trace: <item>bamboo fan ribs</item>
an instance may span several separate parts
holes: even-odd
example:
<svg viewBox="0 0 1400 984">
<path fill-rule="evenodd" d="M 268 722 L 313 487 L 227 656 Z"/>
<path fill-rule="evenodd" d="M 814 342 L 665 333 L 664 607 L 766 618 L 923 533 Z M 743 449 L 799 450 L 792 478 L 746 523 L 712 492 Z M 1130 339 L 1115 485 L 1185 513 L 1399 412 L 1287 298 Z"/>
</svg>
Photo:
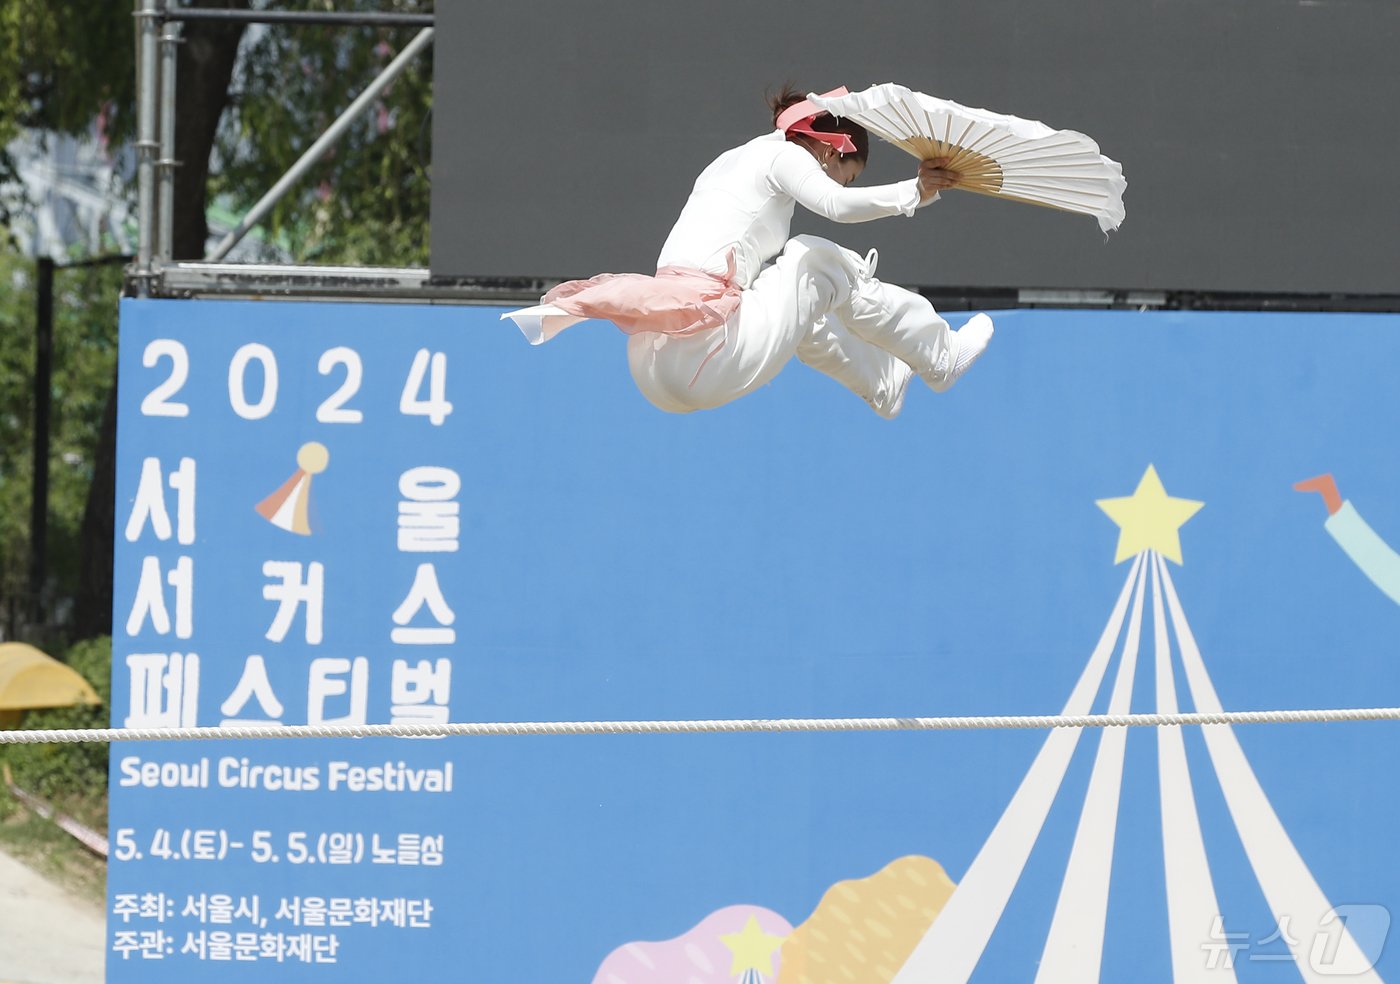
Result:
<svg viewBox="0 0 1400 984">
<path fill-rule="evenodd" d="M 1085 134 L 1067 130 L 1055 130 L 1037 121 L 989 112 L 923 94 L 890 82 L 832 99 L 811 95 L 812 103 L 835 116 L 856 121 L 881 138 L 920 159 L 949 158 L 946 167 L 962 176 L 957 189 L 1094 216 L 1104 232 L 1117 228 L 1124 219 L 1123 193 L 1126 187 L 1120 164 L 1101 154 L 1097 144 Z"/>
</svg>

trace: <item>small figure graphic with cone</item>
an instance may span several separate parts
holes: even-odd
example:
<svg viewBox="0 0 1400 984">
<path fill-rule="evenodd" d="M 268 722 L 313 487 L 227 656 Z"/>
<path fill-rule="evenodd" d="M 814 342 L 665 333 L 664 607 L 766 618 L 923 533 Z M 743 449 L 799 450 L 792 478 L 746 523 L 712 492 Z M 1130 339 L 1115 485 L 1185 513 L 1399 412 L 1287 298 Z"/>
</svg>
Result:
<svg viewBox="0 0 1400 984">
<path fill-rule="evenodd" d="M 297 454 L 297 469 L 285 483 L 255 506 L 257 512 L 275 526 L 300 535 L 309 535 L 313 532 L 309 519 L 309 502 L 312 477 L 324 471 L 329 461 L 329 449 L 317 442 L 309 442 L 302 445 Z"/>
</svg>

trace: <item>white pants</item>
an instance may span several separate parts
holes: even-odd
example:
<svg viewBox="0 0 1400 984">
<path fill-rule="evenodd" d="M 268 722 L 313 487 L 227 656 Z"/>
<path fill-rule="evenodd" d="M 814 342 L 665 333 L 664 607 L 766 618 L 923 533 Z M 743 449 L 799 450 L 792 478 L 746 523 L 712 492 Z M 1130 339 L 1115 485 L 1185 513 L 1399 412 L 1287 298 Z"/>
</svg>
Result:
<svg viewBox="0 0 1400 984">
<path fill-rule="evenodd" d="M 639 390 L 659 409 L 679 413 L 716 407 L 732 401 L 771 381 L 792 357 L 832 377 L 862 398 L 879 414 L 890 419 L 899 413 L 910 378 L 917 373 L 931 380 L 948 367 L 949 327 L 922 295 L 871 278 L 861 256 L 819 237 L 799 236 L 790 240 L 776 262 L 764 269 L 745 293 L 739 310 L 726 325 L 685 338 L 644 332 L 628 339 L 629 366 Z"/>
</svg>

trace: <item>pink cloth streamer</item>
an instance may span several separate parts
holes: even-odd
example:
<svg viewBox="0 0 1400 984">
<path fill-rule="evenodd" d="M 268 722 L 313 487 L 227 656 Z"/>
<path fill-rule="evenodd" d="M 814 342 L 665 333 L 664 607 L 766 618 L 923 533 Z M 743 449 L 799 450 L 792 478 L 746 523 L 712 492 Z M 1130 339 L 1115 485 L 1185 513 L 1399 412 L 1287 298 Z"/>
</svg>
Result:
<svg viewBox="0 0 1400 984">
<path fill-rule="evenodd" d="M 634 273 L 606 274 L 560 284 L 544 295 L 541 306 L 552 306 L 566 315 L 540 318 L 539 336 L 535 343 L 547 341 L 568 326 L 590 317 L 610 321 L 626 334 L 652 332 L 685 337 L 724 325 L 725 333 L 701 363 L 690 383 L 692 387 L 705 367 L 728 343 L 728 321 L 741 304 L 743 290 L 735 281 L 735 258 L 733 250 L 728 254 L 726 272 L 722 277 L 699 269 L 675 266 L 660 267 L 655 276 Z"/>
<path fill-rule="evenodd" d="M 856 152 L 856 146 L 848 134 L 819 131 L 812 127 L 812 121 L 818 116 L 825 114 L 826 110 L 821 110 L 808 99 L 787 108 L 778 116 L 775 125 L 786 133 L 799 133 L 829 145 L 842 154 Z M 828 92 L 820 94 L 820 98 L 833 98 L 848 95 L 849 91 L 844 85 Z"/>
<path fill-rule="evenodd" d="M 589 279 L 566 282 L 552 289 L 542 299 L 542 305 L 553 305 L 577 319 L 596 318 L 610 321 L 625 333 L 653 332 L 680 336 L 691 335 L 725 324 L 740 305 L 742 290 L 734 280 L 735 262 L 731 251 L 725 275 L 721 276 L 696 269 L 671 266 L 660 268 L 654 276 L 632 273 L 598 275 Z M 553 331 L 545 330 L 547 339 L 566 326 L 562 324 Z"/>
</svg>

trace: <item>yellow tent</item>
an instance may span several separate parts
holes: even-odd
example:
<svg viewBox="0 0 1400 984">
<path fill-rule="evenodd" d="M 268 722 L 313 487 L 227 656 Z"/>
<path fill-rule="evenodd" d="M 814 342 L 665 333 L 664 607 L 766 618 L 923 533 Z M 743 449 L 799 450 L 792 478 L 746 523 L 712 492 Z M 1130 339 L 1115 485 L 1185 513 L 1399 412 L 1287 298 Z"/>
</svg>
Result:
<svg viewBox="0 0 1400 984">
<path fill-rule="evenodd" d="M 73 669 L 26 643 L 0 643 L 0 727 L 14 727 L 27 709 L 100 704 L 101 700 L 87 681 Z"/>
</svg>

